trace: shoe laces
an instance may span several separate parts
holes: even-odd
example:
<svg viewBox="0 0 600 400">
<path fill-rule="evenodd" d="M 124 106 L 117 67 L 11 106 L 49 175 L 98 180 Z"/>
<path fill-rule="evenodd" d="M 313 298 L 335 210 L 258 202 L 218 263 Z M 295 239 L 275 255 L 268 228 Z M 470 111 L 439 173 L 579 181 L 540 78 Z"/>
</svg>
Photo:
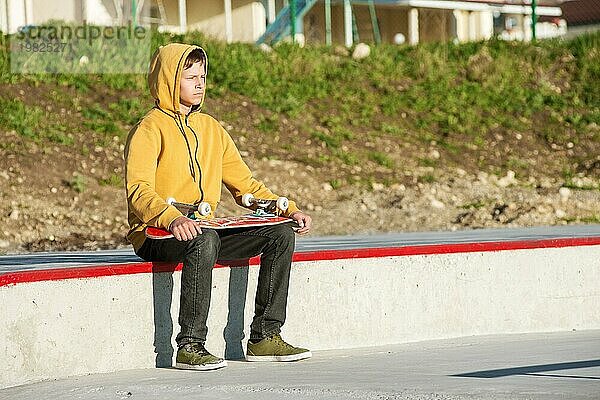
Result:
<svg viewBox="0 0 600 400">
<path fill-rule="evenodd" d="M 208 355 L 210 354 L 205 348 L 203 343 L 189 343 L 184 346 L 185 350 L 189 352 L 195 353 L 201 355 Z"/>
<path fill-rule="evenodd" d="M 293 346 L 284 341 L 280 335 L 281 334 L 276 334 L 269 338 L 269 340 L 273 341 L 276 345 L 282 348 L 293 348 Z"/>
</svg>

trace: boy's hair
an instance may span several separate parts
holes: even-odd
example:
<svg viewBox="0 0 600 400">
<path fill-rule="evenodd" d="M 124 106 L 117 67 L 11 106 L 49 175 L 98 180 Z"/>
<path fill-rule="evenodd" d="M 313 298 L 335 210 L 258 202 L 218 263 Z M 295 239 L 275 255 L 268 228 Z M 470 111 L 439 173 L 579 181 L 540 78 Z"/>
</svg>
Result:
<svg viewBox="0 0 600 400">
<path fill-rule="evenodd" d="M 195 63 L 199 62 L 204 65 L 205 59 L 205 55 L 203 51 L 199 48 L 197 48 L 191 51 L 187 57 L 184 64 L 184 69 L 188 69 L 189 68 Z"/>
</svg>

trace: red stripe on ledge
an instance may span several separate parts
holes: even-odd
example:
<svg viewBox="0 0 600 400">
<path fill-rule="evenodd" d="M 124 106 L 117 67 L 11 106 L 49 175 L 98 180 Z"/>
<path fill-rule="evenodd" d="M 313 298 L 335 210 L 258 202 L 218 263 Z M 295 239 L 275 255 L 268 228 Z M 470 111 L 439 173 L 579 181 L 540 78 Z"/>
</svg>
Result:
<svg viewBox="0 0 600 400">
<path fill-rule="evenodd" d="M 373 258 L 418 255 L 429 255 L 459 253 L 499 251 L 544 248 L 555 248 L 579 246 L 600 245 L 600 237 L 591 237 L 587 238 L 573 238 L 496 242 L 465 243 L 378 248 L 370 248 L 343 250 L 330 250 L 295 253 L 293 260 L 297 262 L 361 258 Z M 98 266 L 88 266 L 13 272 L 0 275 L 0 287 L 20 283 L 109 276 L 145 273 L 170 272 L 182 269 L 182 264 L 166 263 L 139 262 L 126 264 L 114 264 Z M 248 260 L 227 262 L 223 261 L 215 266 L 216 268 L 229 267 L 235 267 L 259 264 L 259 257 L 255 257 Z"/>
</svg>

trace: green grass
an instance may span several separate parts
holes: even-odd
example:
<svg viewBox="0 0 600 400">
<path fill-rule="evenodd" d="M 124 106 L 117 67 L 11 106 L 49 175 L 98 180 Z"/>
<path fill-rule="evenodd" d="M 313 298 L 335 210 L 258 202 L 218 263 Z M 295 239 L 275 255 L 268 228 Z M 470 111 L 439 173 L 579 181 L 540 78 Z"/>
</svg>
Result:
<svg viewBox="0 0 600 400">
<path fill-rule="evenodd" d="M 139 120 L 148 110 L 152 105 L 150 101 L 144 101 L 137 97 L 130 98 L 123 98 L 114 103 L 110 103 L 107 111 L 101 111 L 100 115 L 103 119 L 108 115 L 112 117 L 117 117 L 116 119 L 122 122 L 124 125 L 131 126 L 135 125 Z"/>
<path fill-rule="evenodd" d="M 324 144 L 326 147 L 335 149 L 341 146 L 341 141 L 339 137 L 319 131 L 313 131 L 311 134 L 312 137 L 318 141 Z"/>
<path fill-rule="evenodd" d="M 40 137 L 40 132 L 37 128 L 43 119 L 44 113 L 42 109 L 38 107 L 27 107 L 22 101 L 15 99 L 4 99 L 0 98 L 0 126 L 4 127 L 8 130 L 13 130 L 23 137 L 34 139 Z"/>
<path fill-rule="evenodd" d="M 381 126 L 381 131 L 388 134 L 395 136 L 399 136 L 403 131 L 401 128 L 396 125 L 383 122 Z"/>
<path fill-rule="evenodd" d="M 594 214 L 596 215 L 591 215 L 586 217 L 572 218 L 564 218 L 562 219 L 568 223 L 579 223 L 596 224 L 600 223 L 600 214 Z"/>
<path fill-rule="evenodd" d="M 0 126 L 9 131 L 14 131 L 18 134 L 23 137 L 37 142 L 45 140 L 55 143 L 70 145 L 73 143 L 73 135 L 66 132 L 67 128 L 59 123 L 56 116 L 47 112 L 39 106 L 28 106 L 18 99 L 4 99 L 0 98 Z"/>
<path fill-rule="evenodd" d="M 113 134 L 118 132 L 119 128 L 111 117 L 112 117 L 111 113 L 101 108 L 101 106 L 96 105 L 82 110 L 82 115 L 84 119 L 83 124 L 87 127 L 96 132 L 107 134 Z"/>
<path fill-rule="evenodd" d="M 329 182 L 331 186 L 334 190 L 340 188 L 342 185 L 342 180 L 338 179 L 334 179 Z"/>
<path fill-rule="evenodd" d="M 476 209 L 480 209 L 486 206 L 488 204 L 484 201 L 480 200 L 480 201 L 473 202 L 465 204 L 460 206 L 460 208 L 465 209 L 472 209 L 470 208 Z"/>
<path fill-rule="evenodd" d="M 83 176 L 79 174 L 75 174 L 72 179 L 68 182 L 68 186 L 76 192 L 81 193 L 85 192 L 87 184 L 87 181 L 84 176 Z"/>
<path fill-rule="evenodd" d="M 585 184 L 581 182 L 577 182 L 577 178 L 576 173 L 569 168 L 565 168 L 562 172 L 564 182 L 562 186 L 570 189 L 583 190 L 589 190 L 591 191 L 596 190 L 600 190 L 600 180 L 598 180 L 594 183 L 590 184 Z"/>
<path fill-rule="evenodd" d="M 207 97 L 226 99 L 233 93 L 246 98 L 264 111 L 252 118 L 259 120 L 252 129 L 270 136 L 283 129 L 282 119 L 306 120 L 303 133 L 325 148 L 311 163 L 341 162 L 346 165 L 358 165 L 371 161 L 392 171 L 395 167 L 394 159 L 381 148 L 356 150 L 352 145 L 360 147 L 367 141 L 386 139 L 426 144 L 435 140 L 444 151 L 457 155 L 470 146 L 484 152 L 493 132 L 519 132 L 549 144 L 579 143 L 585 140 L 600 141 L 600 132 L 590 133 L 590 126 L 600 122 L 600 33 L 584 35 L 572 40 L 544 40 L 534 44 L 493 40 L 460 44 L 437 43 L 408 46 L 383 45 L 372 47 L 371 56 L 360 62 L 336 55 L 331 47 L 310 45 L 304 48 L 284 43 L 265 53 L 250 44 L 236 43 L 228 44 L 211 39 L 197 32 L 176 35 L 153 32 L 152 49 L 170 42 L 200 43 L 210 56 Z M 82 134 L 92 131 L 107 139 L 117 135 L 123 140 L 129 128 L 152 106 L 144 74 L 42 74 L 22 75 L 9 72 L 8 38 L 4 35 L 0 41 L 0 84 L 53 85 L 62 99 L 74 92 L 86 100 L 100 89 L 112 99 L 106 104 L 82 102 L 80 125 L 84 128 Z M 43 109 L 12 99 L 0 99 L 0 127 L 17 132 L 24 137 L 69 145 L 74 140 L 55 118 Z M 505 167 L 526 171 L 527 163 L 515 156 L 504 160 Z M 227 115 L 216 115 L 234 125 L 245 116 L 229 110 Z M 440 168 L 444 163 L 421 158 L 420 165 Z"/>
<path fill-rule="evenodd" d="M 339 149 L 335 149 L 332 153 L 346 165 L 353 166 L 358 165 L 360 162 L 360 155 L 359 155 L 355 153 L 346 151 Z"/>
<path fill-rule="evenodd" d="M 430 173 L 426 173 L 428 174 L 423 175 L 418 178 L 418 181 L 424 183 L 432 183 L 436 182 L 436 179 L 434 175 Z"/>
<path fill-rule="evenodd" d="M 375 162 L 380 165 L 387 168 L 392 168 L 394 167 L 394 163 L 392 159 L 387 155 L 384 153 L 376 151 L 373 151 L 369 152 L 368 156 L 371 161 Z"/>
<path fill-rule="evenodd" d="M 255 125 L 259 131 L 263 133 L 272 133 L 276 131 L 279 126 L 279 119 L 276 113 L 271 115 L 261 115 L 257 118 L 259 122 Z"/>
<path fill-rule="evenodd" d="M 106 178 L 99 180 L 99 184 L 102 186 L 123 187 L 124 183 L 122 175 L 120 174 L 113 173 L 107 178 Z"/>
<path fill-rule="evenodd" d="M 505 164 L 505 168 L 515 171 L 522 171 L 526 170 L 529 166 L 528 162 L 515 157 L 509 157 Z"/>
<path fill-rule="evenodd" d="M 566 180 L 562 186 L 570 189 L 583 190 L 593 191 L 596 190 L 600 190 L 600 182 L 594 185 L 582 185 L 575 183 L 573 180 L 569 179 L 567 180 Z"/>
<path fill-rule="evenodd" d="M 437 161 L 435 159 L 425 158 L 421 158 L 420 160 L 419 158 L 419 163 L 421 166 L 428 167 L 434 167 L 437 165 Z"/>
</svg>

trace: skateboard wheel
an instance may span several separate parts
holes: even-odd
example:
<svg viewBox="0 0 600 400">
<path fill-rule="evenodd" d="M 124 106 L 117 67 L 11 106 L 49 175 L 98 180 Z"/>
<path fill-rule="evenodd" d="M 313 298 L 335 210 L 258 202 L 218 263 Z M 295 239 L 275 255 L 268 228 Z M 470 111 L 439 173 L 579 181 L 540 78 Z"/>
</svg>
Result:
<svg viewBox="0 0 600 400">
<path fill-rule="evenodd" d="M 170 197 L 166 199 L 167 204 L 171 205 L 176 202 L 175 198 L 171 197 Z"/>
<path fill-rule="evenodd" d="M 254 196 L 252 194 L 248 193 L 242 196 L 242 205 L 246 207 L 250 207 L 252 204 L 252 200 L 254 200 Z"/>
<path fill-rule="evenodd" d="M 201 202 L 198 206 L 198 211 L 201 216 L 206 216 L 210 214 L 212 210 L 212 209 L 209 203 L 205 202 Z"/>
<path fill-rule="evenodd" d="M 284 212 L 288 209 L 289 205 L 289 200 L 285 197 L 280 197 L 277 199 L 276 206 L 279 210 L 280 210 Z"/>
</svg>

